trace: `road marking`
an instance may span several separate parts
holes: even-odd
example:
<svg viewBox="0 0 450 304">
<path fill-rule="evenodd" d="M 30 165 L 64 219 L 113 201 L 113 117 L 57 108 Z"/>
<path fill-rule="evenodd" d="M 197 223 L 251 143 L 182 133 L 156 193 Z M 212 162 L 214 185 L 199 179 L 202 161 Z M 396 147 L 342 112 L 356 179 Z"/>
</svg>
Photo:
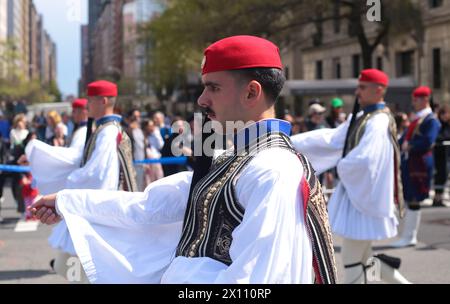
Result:
<svg viewBox="0 0 450 304">
<path fill-rule="evenodd" d="M 38 221 L 19 221 L 16 225 L 15 229 L 13 230 L 16 232 L 30 232 L 37 231 L 37 230 L 39 223 Z"/>
</svg>

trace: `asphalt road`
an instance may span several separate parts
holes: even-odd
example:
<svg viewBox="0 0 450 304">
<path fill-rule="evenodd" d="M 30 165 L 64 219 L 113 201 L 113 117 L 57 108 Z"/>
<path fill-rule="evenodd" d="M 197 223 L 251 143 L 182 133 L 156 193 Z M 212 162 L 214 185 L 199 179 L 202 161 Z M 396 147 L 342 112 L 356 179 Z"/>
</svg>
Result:
<svg viewBox="0 0 450 304">
<path fill-rule="evenodd" d="M 48 263 L 56 253 L 48 246 L 47 239 L 51 232 L 51 228 L 43 225 L 28 223 L 24 226 L 18 223 L 20 216 L 16 211 L 16 207 L 11 195 L 11 191 L 8 187 L 5 191 L 5 200 L 2 206 L 1 215 L 4 219 L 0 226 L 0 284 L 66 284 L 64 280 L 52 271 Z M 407 279 L 414 283 L 450 283 L 450 208 L 440 208 L 424 207 L 419 235 L 419 243 L 416 248 L 394 249 L 385 248 L 387 241 L 375 243 L 375 250 L 402 258 L 401 271 Z M 342 266 L 340 260 L 340 240 L 337 236 L 335 240 L 339 275 L 342 276 Z M 15 232 L 17 227 L 35 231 Z"/>
</svg>

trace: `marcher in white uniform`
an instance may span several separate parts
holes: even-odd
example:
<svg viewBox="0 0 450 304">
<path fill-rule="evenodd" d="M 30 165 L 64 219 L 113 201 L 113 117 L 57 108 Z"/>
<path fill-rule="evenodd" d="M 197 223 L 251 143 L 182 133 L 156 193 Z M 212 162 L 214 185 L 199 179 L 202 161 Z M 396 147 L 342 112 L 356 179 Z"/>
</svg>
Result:
<svg viewBox="0 0 450 304">
<path fill-rule="evenodd" d="M 51 147 L 41 142 L 36 141 L 27 146 L 26 152 L 31 166 L 31 171 L 42 194 L 46 194 L 65 189 L 94 189 L 115 190 L 119 189 L 121 165 L 119 158 L 119 145 L 118 138 L 125 142 L 124 137 L 125 135 L 120 126 L 121 117 L 113 114 L 117 89 L 115 84 L 99 81 L 88 85 L 89 106 L 89 115 L 95 119 L 97 130 L 93 133 L 84 150 L 83 149 L 87 136 L 75 133 L 71 148 L 61 148 Z M 75 257 L 76 253 L 68 230 L 65 221 L 61 221 L 54 229 L 49 241 L 52 247 L 59 250 L 54 266 L 55 270 L 61 275 L 66 277 L 68 268 L 67 262 L 69 258 Z M 131 149 L 128 158 L 132 158 Z M 132 166 L 123 171 L 132 170 Z M 81 279 L 82 282 L 88 281 Z"/>
<path fill-rule="evenodd" d="M 69 140 L 69 146 L 78 150 L 83 151 L 86 141 L 87 130 L 88 116 L 88 103 L 87 99 L 76 99 L 72 104 L 72 119 L 74 123 L 74 130 L 70 139 Z"/>
<path fill-rule="evenodd" d="M 33 161 L 31 165 L 33 173 L 40 177 L 38 184 L 41 188 L 41 194 L 48 194 L 48 186 L 52 187 L 50 191 L 54 191 L 54 183 L 46 184 L 48 172 L 46 172 L 49 164 L 45 159 L 55 157 L 51 162 L 52 166 L 57 172 L 64 167 L 68 170 L 60 171 L 56 178 L 60 178 L 61 186 L 65 181 L 65 177 L 60 175 L 61 173 L 65 175 L 73 169 L 78 168 L 81 161 L 86 140 L 88 113 L 87 105 L 88 103 L 87 99 L 75 99 L 72 104 L 72 115 L 75 125 L 75 129 L 70 140 L 70 146 L 67 148 L 51 146 L 45 143 L 36 140 L 28 145 L 27 152 L 33 151 Z M 54 228 L 49 240 L 50 245 L 57 250 L 62 250 L 68 254 L 76 255 L 71 243 L 67 228 L 64 222 L 62 222 Z M 29 152 L 27 157 L 21 161 L 24 161 L 31 156 Z M 55 260 L 51 260 L 51 264 L 53 268 Z M 59 256 L 64 253 L 58 253 Z M 58 166 L 58 161 L 61 164 Z"/>
<path fill-rule="evenodd" d="M 66 221 L 78 254 L 89 279 L 92 283 L 313 283 L 313 263 L 318 283 L 334 283 L 336 279 L 334 256 L 324 198 L 319 185 L 306 160 L 296 153 L 289 140 L 290 123 L 274 119 L 274 104 L 285 82 L 278 48 L 266 39 L 250 36 L 235 36 L 216 42 L 205 51 L 205 63 L 203 67 L 203 81 L 205 89 L 198 102 L 201 107 L 207 109 L 209 117 L 224 126 L 226 121 L 248 122 L 245 128 L 241 127 L 235 137 L 235 148 L 227 151 L 215 159 L 208 173 L 195 183 L 198 171 L 180 173 L 152 183 L 143 193 L 67 190 L 43 198 L 32 206 L 33 213 L 45 223 L 53 224 L 63 217 Z"/>
<path fill-rule="evenodd" d="M 345 283 L 364 283 L 368 259 L 372 257 L 371 242 L 377 240 L 382 240 L 396 236 L 398 223 L 394 205 L 403 203 L 399 170 L 399 152 L 394 121 L 384 102 L 388 81 L 388 76 L 379 70 L 369 69 L 361 72 L 359 83 L 356 93 L 363 111 L 358 114 L 349 131 L 350 119 L 335 129 L 323 129 L 293 136 L 292 141 L 297 150 L 307 156 L 318 174 L 336 166 L 340 181 L 330 199 L 328 206 L 331 226 L 334 233 L 343 237 L 342 254 L 345 270 Z M 393 283 L 402 283 L 407 282 L 396 269 L 398 260 L 392 259 L 397 263 L 391 263 L 383 254 L 373 262 L 382 268 L 370 271 L 380 270 L 382 280 Z"/>
</svg>

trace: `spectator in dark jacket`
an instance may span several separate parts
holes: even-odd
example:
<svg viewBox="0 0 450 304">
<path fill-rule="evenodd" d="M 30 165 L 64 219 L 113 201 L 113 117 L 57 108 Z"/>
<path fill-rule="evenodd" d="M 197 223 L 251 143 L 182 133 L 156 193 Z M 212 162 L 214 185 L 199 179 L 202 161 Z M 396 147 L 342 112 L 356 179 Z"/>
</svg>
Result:
<svg viewBox="0 0 450 304">
<path fill-rule="evenodd" d="M 441 124 L 441 128 L 436 141 L 436 145 L 434 150 L 435 166 L 435 175 L 434 180 L 435 196 L 433 202 L 433 206 L 445 206 L 443 202 L 443 194 L 445 186 L 448 176 L 448 170 L 447 166 L 448 158 L 448 146 L 444 145 L 444 141 L 450 141 L 450 108 L 446 105 L 439 108 L 438 117 Z"/>
</svg>

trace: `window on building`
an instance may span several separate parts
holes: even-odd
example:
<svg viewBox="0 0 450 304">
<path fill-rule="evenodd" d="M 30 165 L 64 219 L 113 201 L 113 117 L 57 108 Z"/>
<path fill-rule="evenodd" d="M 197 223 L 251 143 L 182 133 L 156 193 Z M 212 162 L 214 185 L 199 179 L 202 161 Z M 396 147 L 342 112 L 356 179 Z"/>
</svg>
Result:
<svg viewBox="0 0 450 304">
<path fill-rule="evenodd" d="M 289 74 L 289 67 L 287 66 L 285 66 L 284 71 L 285 76 L 286 80 L 289 80 L 290 79 Z"/>
<path fill-rule="evenodd" d="M 356 37 L 357 34 L 356 27 L 353 27 L 351 22 L 347 22 L 347 29 L 349 37 Z"/>
<path fill-rule="evenodd" d="M 383 58 L 380 56 L 379 55 L 376 59 L 376 63 L 377 69 L 382 70 L 383 70 Z"/>
<path fill-rule="evenodd" d="M 334 58 L 333 61 L 333 75 L 335 79 L 340 79 L 341 77 L 341 66 L 340 59 L 338 58 Z"/>
<path fill-rule="evenodd" d="M 413 76 L 414 72 L 414 51 L 406 51 L 404 52 L 398 52 L 396 55 L 396 71 L 397 77 Z"/>
<path fill-rule="evenodd" d="M 440 0 L 429 0 L 429 7 L 432 8 L 436 8 L 442 6 L 442 2 L 444 1 Z"/>
<path fill-rule="evenodd" d="M 434 48 L 432 52 L 433 68 L 433 86 L 436 90 L 441 88 L 441 53 L 440 48 Z"/>
<path fill-rule="evenodd" d="M 334 33 L 339 33 L 340 31 L 341 26 L 340 9 L 341 5 L 340 0 L 336 0 L 334 3 L 334 8 L 333 6 L 334 13 L 333 11 L 334 16 L 333 19 L 333 23 Z"/>
<path fill-rule="evenodd" d="M 322 60 L 318 60 L 320 61 L 316 61 L 316 79 L 321 80 L 319 79 L 323 79 L 323 64 Z"/>
<path fill-rule="evenodd" d="M 356 54 L 352 56 L 352 62 L 353 72 L 353 76 L 354 78 L 358 78 L 360 74 L 361 70 L 361 56 L 358 54 Z"/>
</svg>

